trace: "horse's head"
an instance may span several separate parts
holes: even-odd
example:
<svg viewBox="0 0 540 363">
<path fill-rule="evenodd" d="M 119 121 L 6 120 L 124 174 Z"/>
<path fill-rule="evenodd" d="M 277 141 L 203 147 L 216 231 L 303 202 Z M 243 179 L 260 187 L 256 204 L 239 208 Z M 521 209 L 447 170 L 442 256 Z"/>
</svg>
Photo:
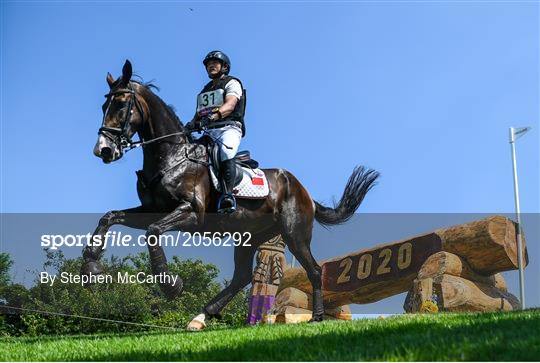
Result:
<svg viewBox="0 0 540 363">
<path fill-rule="evenodd" d="M 103 111 L 103 117 L 102 124 L 98 132 L 98 139 L 94 148 L 94 154 L 106 163 L 120 159 L 123 155 L 125 148 L 130 146 L 133 135 L 140 129 L 144 119 L 144 112 L 143 108 L 145 103 L 141 96 L 136 93 L 137 85 L 130 81 L 132 74 L 132 65 L 127 59 L 122 69 L 122 76 L 116 80 L 108 72 L 107 80 L 110 90 L 102 107 Z"/>
</svg>

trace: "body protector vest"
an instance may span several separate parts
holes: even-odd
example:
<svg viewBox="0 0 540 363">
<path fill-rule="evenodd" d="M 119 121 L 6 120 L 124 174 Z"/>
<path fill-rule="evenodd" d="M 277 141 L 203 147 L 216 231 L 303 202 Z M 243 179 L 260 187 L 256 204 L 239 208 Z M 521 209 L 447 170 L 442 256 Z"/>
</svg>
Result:
<svg viewBox="0 0 540 363">
<path fill-rule="evenodd" d="M 246 91 L 243 87 L 242 83 L 238 78 L 226 75 L 218 80 L 219 81 L 215 84 L 211 81 L 205 85 L 203 89 L 199 94 L 197 98 L 197 111 L 198 115 L 203 117 L 211 113 L 211 110 L 224 104 L 226 96 L 225 91 L 225 87 L 228 82 L 233 79 L 240 83 L 242 90 L 242 95 L 231 114 L 216 122 L 240 122 L 243 136 L 245 135 L 245 128 L 244 119 L 246 103 Z"/>
</svg>

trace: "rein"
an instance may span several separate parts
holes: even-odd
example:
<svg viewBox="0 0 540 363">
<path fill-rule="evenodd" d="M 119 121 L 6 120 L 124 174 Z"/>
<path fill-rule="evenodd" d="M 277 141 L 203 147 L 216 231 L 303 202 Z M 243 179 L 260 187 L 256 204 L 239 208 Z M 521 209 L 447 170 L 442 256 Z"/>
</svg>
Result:
<svg viewBox="0 0 540 363">
<path fill-rule="evenodd" d="M 129 142 L 125 148 L 124 149 L 126 152 L 138 147 L 147 145 L 158 141 L 172 136 L 183 135 L 187 134 L 183 131 L 179 132 L 177 132 L 165 135 L 148 140 Z"/>
</svg>

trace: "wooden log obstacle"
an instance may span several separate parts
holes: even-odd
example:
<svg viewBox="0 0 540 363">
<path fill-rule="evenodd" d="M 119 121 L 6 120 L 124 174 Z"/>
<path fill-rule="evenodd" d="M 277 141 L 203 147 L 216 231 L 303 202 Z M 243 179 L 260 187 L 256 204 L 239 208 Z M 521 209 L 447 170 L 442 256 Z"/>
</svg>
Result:
<svg viewBox="0 0 540 363">
<path fill-rule="evenodd" d="M 404 292 L 408 292 L 404 305 L 405 312 L 442 311 L 488 311 L 511 310 L 519 307 L 518 299 L 507 291 L 505 282 L 500 272 L 518 269 L 516 224 L 504 216 L 495 216 L 468 223 L 439 229 L 432 232 L 401 240 L 375 246 L 321 262 L 323 297 L 327 317 L 350 320 L 350 310 L 346 305 L 371 303 Z M 275 300 L 268 321 L 295 322 L 308 320 L 311 316 L 311 285 L 304 270 L 300 268 L 287 268 L 283 274 L 275 291 Z M 524 239 L 523 267 L 529 263 Z"/>
</svg>

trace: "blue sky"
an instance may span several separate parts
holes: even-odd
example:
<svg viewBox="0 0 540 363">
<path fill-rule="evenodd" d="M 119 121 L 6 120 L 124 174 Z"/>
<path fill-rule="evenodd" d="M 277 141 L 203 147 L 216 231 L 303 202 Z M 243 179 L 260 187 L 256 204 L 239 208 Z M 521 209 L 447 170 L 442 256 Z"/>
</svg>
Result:
<svg viewBox="0 0 540 363">
<path fill-rule="evenodd" d="M 108 89 L 105 79 L 107 71 L 118 77 L 125 59 L 129 57 L 137 74 L 161 87 L 158 95 L 175 106 L 180 119 L 187 121 L 193 116 L 196 95 L 208 80 L 201 61 L 208 50 L 221 49 L 232 58 L 232 74 L 241 78 L 248 91 L 247 134 L 241 144 L 265 167 L 283 167 L 293 172 L 316 200 L 328 203 L 340 194 L 355 164 L 366 165 L 381 172 L 380 182 L 368 195 L 359 213 L 512 213 L 514 206 L 508 127 L 530 125 L 534 129 L 517 142 L 522 212 L 540 213 L 539 74 L 539 4 L 535 2 L 303 2 L 225 3 L 195 2 L 1 2 L 1 155 L 0 208 L 2 212 L 104 212 L 138 205 L 134 172 L 143 164 L 140 150 L 130 152 L 115 164 L 105 165 L 91 153 L 101 121 L 101 104 Z"/>
<path fill-rule="evenodd" d="M 517 149 L 523 212 L 539 212 L 539 141 L 538 4 L 533 2 L 509 3 L 418 2 L 350 3 L 247 3 L 95 2 L 2 2 L 2 167 L 1 206 L 3 212 L 100 212 L 137 205 L 134 171 L 141 165 L 141 151 L 132 152 L 116 164 L 104 165 L 91 153 L 100 122 L 106 71 L 118 76 L 125 58 L 132 60 L 135 72 L 161 87 L 160 97 L 174 105 L 181 120 L 189 120 L 194 111 L 195 97 L 207 79 L 200 60 L 211 49 L 224 49 L 232 59 L 232 73 L 242 79 L 248 91 L 247 136 L 242 142 L 265 167 L 284 167 L 294 173 L 316 199 L 328 202 L 332 196 L 339 197 L 354 165 L 363 164 L 381 171 L 380 184 L 371 192 L 359 212 L 513 212 L 513 189 L 507 127 L 529 125 L 534 129 L 518 142 Z"/>
</svg>

